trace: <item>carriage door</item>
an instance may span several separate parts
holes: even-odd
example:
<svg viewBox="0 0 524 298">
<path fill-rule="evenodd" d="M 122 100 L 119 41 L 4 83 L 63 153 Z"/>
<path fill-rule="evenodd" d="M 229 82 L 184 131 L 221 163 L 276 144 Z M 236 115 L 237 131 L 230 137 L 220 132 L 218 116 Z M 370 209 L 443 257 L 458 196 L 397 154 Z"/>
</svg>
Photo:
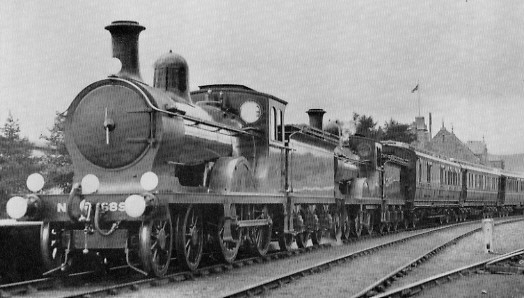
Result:
<svg viewBox="0 0 524 298">
<path fill-rule="evenodd" d="M 462 170 L 462 182 L 461 191 L 459 199 L 459 203 L 462 207 L 464 205 L 467 195 L 468 177 L 467 170 Z"/>
<path fill-rule="evenodd" d="M 500 176 L 497 178 L 498 182 L 497 184 L 498 188 L 498 205 L 501 206 L 505 204 L 505 199 L 506 181 L 506 177 L 504 176 Z"/>
</svg>

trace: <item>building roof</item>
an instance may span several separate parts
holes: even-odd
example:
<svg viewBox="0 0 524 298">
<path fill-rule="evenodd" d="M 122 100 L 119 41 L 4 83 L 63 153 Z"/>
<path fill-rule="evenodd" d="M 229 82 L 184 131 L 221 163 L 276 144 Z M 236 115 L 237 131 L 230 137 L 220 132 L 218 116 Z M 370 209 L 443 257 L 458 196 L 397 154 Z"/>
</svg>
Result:
<svg viewBox="0 0 524 298">
<path fill-rule="evenodd" d="M 468 148 L 476 155 L 481 155 L 485 153 L 487 149 L 486 144 L 482 141 L 468 141 L 467 144 Z"/>
<path fill-rule="evenodd" d="M 431 140 L 427 145 L 426 149 L 441 155 L 460 160 L 466 161 L 472 163 L 477 163 L 477 164 L 481 162 L 478 156 L 477 156 L 452 132 L 450 132 L 443 126 Z"/>
</svg>

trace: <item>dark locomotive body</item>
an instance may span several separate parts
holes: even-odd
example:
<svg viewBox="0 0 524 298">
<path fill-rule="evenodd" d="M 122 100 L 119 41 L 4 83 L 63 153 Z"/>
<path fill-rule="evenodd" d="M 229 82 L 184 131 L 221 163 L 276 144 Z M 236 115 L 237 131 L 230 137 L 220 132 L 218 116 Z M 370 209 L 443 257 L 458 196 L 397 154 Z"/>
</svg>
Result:
<svg viewBox="0 0 524 298">
<path fill-rule="evenodd" d="M 50 273 L 68 267 L 71 259 L 93 254 L 102 259 L 123 258 L 133 268 L 143 273 L 160 276 L 166 274 L 172 256 L 176 256 L 179 265 L 193 270 L 198 268 L 205 249 L 227 262 L 233 262 L 242 246 L 253 254 L 266 255 L 271 241 L 278 241 L 281 249 L 289 250 L 294 241 L 300 247 L 320 243 L 327 234 L 348 238 L 378 229 L 382 232 L 416 223 L 422 219 L 444 219 L 461 214 L 473 214 L 472 210 L 510 211 L 522 205 L 522 183 L 522 177 L 503 175 L 436 157 L 399 144 L 382 144 L 360 136 L 343 136 L 337 123 L 322 124 L 323 109 L 309 109 L 310 125 L 285 124 L 286 101 L 239 85 L 206 85 L 190 94 L 187 63 L 182 57 L 169 52 L 156 61 L 153 87 L 143 83 L 138 68 L 138 34 L 145 28 L 134 22 L 118 21 L 105 28 L 112 33 L 114 56 L 122 61 L 122 71 L 90 85 L 75 98 L 67 112 L 65 140 L 74 165 L 74 184 L 70 195 L 47 195 L 34 188 L 34 193 L 12 198 L 8 204 L 14 218 L 43 221 L 40 239 L 43 260 Z M 471 174 L 485 176 L 498 189 L 476 190 L 467 188 L 464 178 Z M 515 190 L 509 197 L 504 196 L 507 189 Z M 504 198 L 512 203 L 511 208 L 505 206 Z"/>
</svg>

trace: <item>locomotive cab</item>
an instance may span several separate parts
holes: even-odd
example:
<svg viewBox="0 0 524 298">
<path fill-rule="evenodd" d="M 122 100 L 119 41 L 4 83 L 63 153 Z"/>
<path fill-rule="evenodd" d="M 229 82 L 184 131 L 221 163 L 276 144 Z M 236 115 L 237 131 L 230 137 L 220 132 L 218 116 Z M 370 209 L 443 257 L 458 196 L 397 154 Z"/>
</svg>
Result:
<svg viewBox="0 0 524 298">
<path fill-rule="evenodd" d="M 243 85 L 224 84 L 200 86 L 200 89 L 191 93 L 191 98 L 196 105 L 202 108 L 212 116 L 214 121 L 228 125 L 234 124 L 237 128 L 247 133 L 246 135 L 238 134 L 233 149 L 232 156 L 241 156 L 246 158 L 251 169 L 257 190 L 277 192 L 283 191 L 284 181 L 279 167 L 284 161 L 284 131 L 283 127 L 285 111 L 287 102 L 273 96 L 256 91 Z M 280 185 L 279 189 L 274 187 Z"/>
</svg>

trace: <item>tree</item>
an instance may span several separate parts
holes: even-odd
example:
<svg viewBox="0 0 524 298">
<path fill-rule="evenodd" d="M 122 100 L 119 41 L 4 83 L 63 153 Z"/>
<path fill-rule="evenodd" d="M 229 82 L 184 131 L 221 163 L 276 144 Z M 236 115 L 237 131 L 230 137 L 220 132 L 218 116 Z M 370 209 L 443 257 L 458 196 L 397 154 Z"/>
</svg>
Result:
<svg viewBox="0 0 524 298">
<path fill-rule="evenodd" d="M 382 140 L 389 140 L 403 142 L 408 144 L 416 140 L 417 136 L 409 130 L 409 124 L 401 124 L 395 120 L 391 119 L 384 124 L 384 135 L 382 136 Z"/>
<path fill-rule="evenodd" d="M 51 148 L 48 153 L 43 159 L 46 166 L 44 170 L 44 174 L 48 182 L 45 187 L 48 189 L 57 187 L 66 192 L 70 191 L 73 177 L 73 171 L 71 158 L 66 148 L 64 138 L 65 121 L 66 119 L 65 114 L 57 112 L 55 118 L 53 127 L 49 131 L 49 135 L 42 135 L 41 138 L 47 141 L 48 144 Z"/>
<path fill-rule="evenodd" d="M 32 156 L 33 145 L 25 138 L 20 138 L 20 127 L 18 119 L 15 119 L 10 112 L 9 116 L 1 130 L 0 141 L 0 205 L 3 210 L 4 204 L 10 194 L 27 192 L 26 184 L 26 180 L 29 175 L 40 170 L 41 166 L 38 158 Z"/>
<path fill-rule="evenodd" d="M 11 112 L 9 111 L 8 117 L 4 126 L 2 130 L 3 136 L 9 141 L 15 141 L 20 139 L 20 130 L 19 121 L 18 119 L 14 119 Z"/>
<path fill-rule="evenodd" d="M 383 132 L 381 127 L 375 128 L 377 124 L 374 120 L 372 116 L 361 115 L 357 113 L 353 113 L 353 120 L 356 124 L 356 130 L 355 134 L 360 135 L 378 140 L 380 139 Z"/>
</svg>

